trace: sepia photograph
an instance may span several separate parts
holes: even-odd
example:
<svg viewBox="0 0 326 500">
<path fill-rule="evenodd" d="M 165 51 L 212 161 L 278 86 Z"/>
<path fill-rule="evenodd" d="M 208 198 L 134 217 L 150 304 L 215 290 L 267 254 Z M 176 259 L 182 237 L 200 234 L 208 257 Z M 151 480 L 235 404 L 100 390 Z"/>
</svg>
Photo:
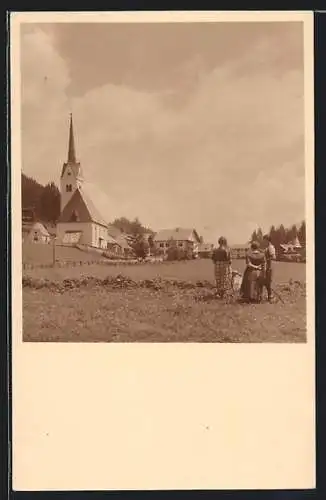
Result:
<svg viewBox="0 0 326 500">
<path fill-rule="evenodd" d="M 210 23 L 45 23 L 21 25 L 22 256 L 23 262 L 23 339 L 35 342 L 306 342 L 306 250 L 304 93 L 304 43 L 302 22 Z"/>
<path fill-rule="evenodd" d="M 46 12 L 14 13 L 11 18 L 11 138 L 12 268 L 13 488 L 18 491 L 61 490 L 297 489 L 315 486 L 314 211 L 313 14 L 305 12 L 174 12 Z"/>
</svg>

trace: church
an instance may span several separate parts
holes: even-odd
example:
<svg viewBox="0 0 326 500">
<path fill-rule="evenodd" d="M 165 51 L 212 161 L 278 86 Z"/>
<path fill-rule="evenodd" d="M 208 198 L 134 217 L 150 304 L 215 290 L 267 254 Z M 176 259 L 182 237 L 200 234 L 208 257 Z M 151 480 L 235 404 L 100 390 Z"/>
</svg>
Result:
<svg viewBox="0 0 326 500">
<path fill-rule="evenodd" d="M 76 157 L 73 123 L 72 115 L 70 115 L 69 137 L 67 162 L 63 164 L 60 180 L 61 203 L 60 214 L 57 224 L 57 242 L 67 245 L 79 244 L 93 247 L 106 249 L 112 238 L 109 232 L 109 228 L 107 223 L 101 215 L 92 201 L 83 189 L 84 178 L 82 168 L 80 163 Z"/>
</svg>

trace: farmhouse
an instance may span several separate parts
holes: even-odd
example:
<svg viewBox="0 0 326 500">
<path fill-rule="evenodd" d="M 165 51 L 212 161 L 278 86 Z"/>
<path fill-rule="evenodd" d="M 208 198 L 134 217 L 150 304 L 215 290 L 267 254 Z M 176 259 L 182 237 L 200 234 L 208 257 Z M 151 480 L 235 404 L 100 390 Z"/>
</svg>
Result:
<svg viewBox="0 0 326 500">
<path fill-rule="evenodd" d="M 50 242 L 51 236 L 49 232 L 45 226 L 40 222 L 23 222 L 22 227 L 22 238 L 23 242 L 36 243 L 41 243 L 46 244 Z"/>
<path fill-rule="evenodd" d="M 244 244 L 232 245 L 230 249 L 231 253 L 231 257 L 234 259 L 245 259 L 246 257 L 246 255 L 249 249 L 249 243 Z"/>
<path fill-rule="evenodd" d="M 209 258 L 211 257 L 214 246 L 213 244 L 209 243 L 201 243 L 198 248 L 198 256 L 202 258 Z"/>
<path fill-rule="evenodd" d="M 88 197 L 83 189 L 84 178 L 80 163 L 76 158 L 72 114 L 70 118 L 69 141 L 67 162 L 63 164 L 60 181 L 61 201 L 61 213 L 57 225 L 57 237 L 58 241 L 64 244 L 82 244 L 87 246 L 106 249 L 108 245 L 112 245 L 112 237 L 109 232 L 109 228 L 107 223 L 97 209 L 92 200 Z"/>
<path fill-rule="evenodd" d="M 175 245 L 181 250 L 185 251 L 190 252 L 194 255 L 198 255 L 198 249 L 200 242 L 200 237 L 195 229 L 191 229 L 179 228 L 178 227 L 174 229 L 164 229 L 160 231 L 155 235 L 153 240 L 155 245 L 156 250 L 166 256 L 168 250 L 171 245 Z"/>
<path fill-rule="evenodd" d="M 300 243 L 298 238 L 296 237 L 293 241 L 286 244 L 282 244 L 280 245 L 280 249 L 278 257 L 282 260 L 286 260 L 299 261 L 305 259 L 305 250 Z"/>
</svg>

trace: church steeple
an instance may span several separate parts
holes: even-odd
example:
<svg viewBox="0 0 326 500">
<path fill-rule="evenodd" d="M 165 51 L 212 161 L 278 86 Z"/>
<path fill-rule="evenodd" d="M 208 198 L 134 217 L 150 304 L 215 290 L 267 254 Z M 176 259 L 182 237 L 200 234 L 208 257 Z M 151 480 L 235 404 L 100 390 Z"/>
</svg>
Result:
<svg viewBox="0 0 326 500">
<path fill-rule="evenodd" d="M 70 122 L 69 137 L 68 156 L 68 163 L 73 164 L 77 163 L 76 162 L 76 158 L 75 143 L 74 139 L 73 122 L 72 113 L 70 113 Z"/>
<path fill-rule="evenodd" d="M 61 212 L 70 199 L 73 195 L 76 189 L 81 189 L 83 182 L 83 175 L 81 166 L 76 157 L 73 123 L 72 112 L 70 115 L 69 136 L 68 147 L 68 154 L 67 161 L 63 165 L 60 180 L 61 202 Z"/>
</svg>

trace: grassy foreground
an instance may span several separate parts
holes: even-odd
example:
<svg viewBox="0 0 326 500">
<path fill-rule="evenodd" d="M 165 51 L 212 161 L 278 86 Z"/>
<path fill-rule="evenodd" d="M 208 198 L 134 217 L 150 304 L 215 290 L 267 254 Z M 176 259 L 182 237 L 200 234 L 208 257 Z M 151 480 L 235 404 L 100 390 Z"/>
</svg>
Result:
<svg viewBox="0 0 326 500">
<path fill-rule="evenodd" d="M 25 341 L 94 342 L 306 342 L 305 264 L 277 263 L 275 273 L 275 288 L 282 298 L 283 302 L 277 299 L 272 304 L 244 305 L 235 302 L 227 303 L 216 298 L 214 294 L 212 264 L 203 260 L 195 262 L 131 266 L 84 266 L 80 268 L 36 269 L 26 275 L 23 290 L 23 316 L 24 326 L 23 337 Z M 113 278 L 122 273 L 130 278 L 130 284 L 118 281 Z M 233 267 L 241 270 L 244 264 L 238 261 Z M 159 275 L 160 281 L 154 284 Z"/>
</svg>

